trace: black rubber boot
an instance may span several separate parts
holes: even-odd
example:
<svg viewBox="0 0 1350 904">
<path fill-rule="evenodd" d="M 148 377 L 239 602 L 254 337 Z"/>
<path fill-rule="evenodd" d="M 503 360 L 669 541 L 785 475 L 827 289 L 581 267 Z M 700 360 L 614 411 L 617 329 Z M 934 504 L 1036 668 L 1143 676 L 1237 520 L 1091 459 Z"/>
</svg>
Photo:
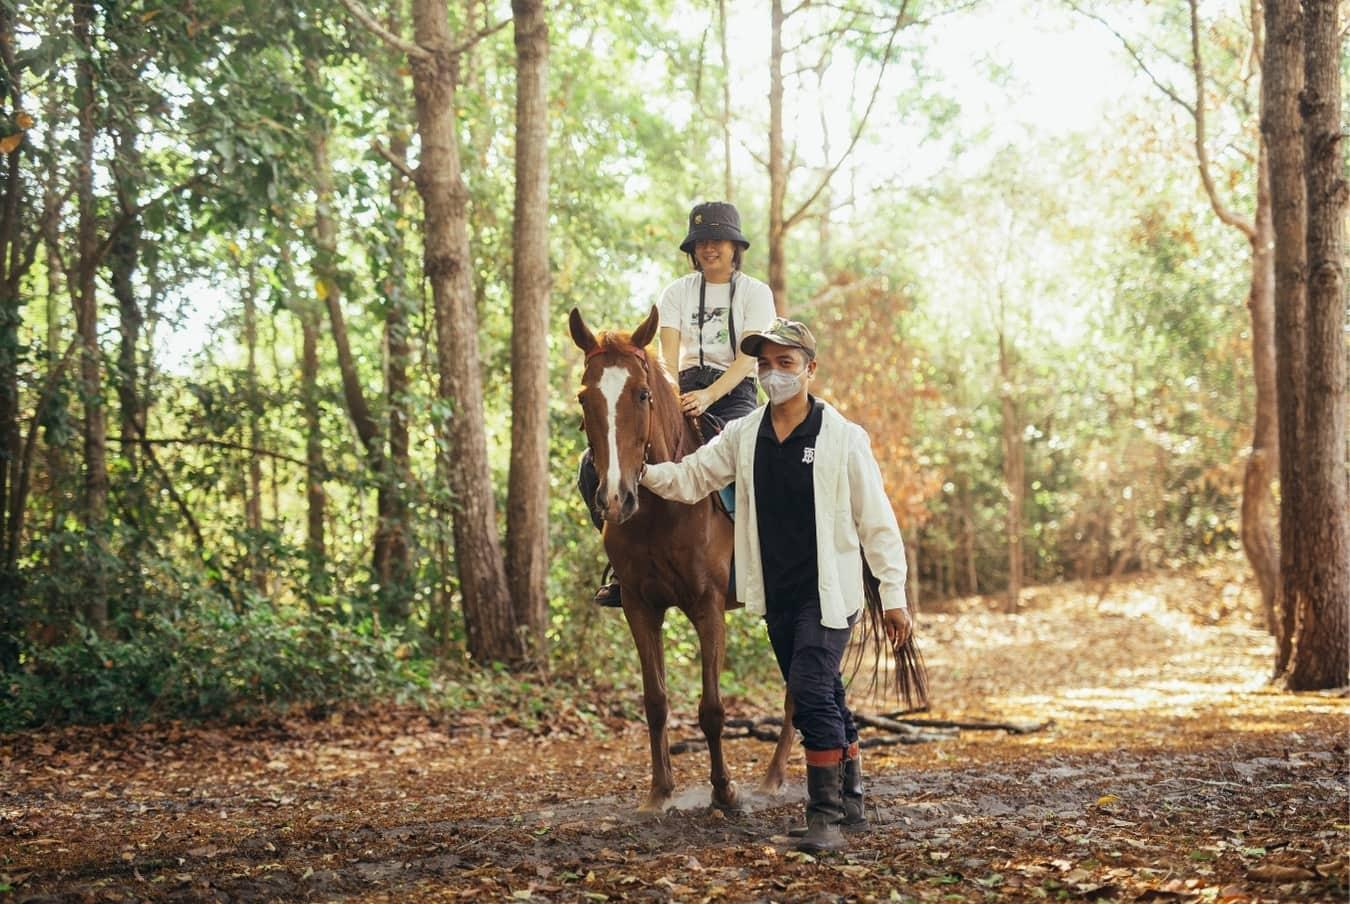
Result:
<svg viewBox="0 0 1350 904">
<path fill-rule="evenodd" d="M 845 832 L 863 832 L 871 829 L 865 814 L 860 752 L 855 743 L 845 750 L 841 779 L 841 792 L 844 815 L 840 828 Z M 808 828 L 805 824 L 789 828 L 787 833 L 789 837 L 799 838 L 807 836 Z"/>
<path fill-rule="evenodd" d="M 796 846 L 796 850 L 811 853 L 845 850 L 848 845 L 840 830 L 840 824 L 844 817 L 841 789 L 841 777 L 842 763 L 827 766 L 807 765 L 808 802 L 806 807 L 807 821 L 806 833 Z"/>
<path fill-rule="evenodd" d="M 865 814 L 860 752 L 854 743 L 846 752 L 842 767 L 842 801 L 844 812 L 844 817 L 841 827 L 845 832 L 863 832 L 871 829 Z"/>
</svg>

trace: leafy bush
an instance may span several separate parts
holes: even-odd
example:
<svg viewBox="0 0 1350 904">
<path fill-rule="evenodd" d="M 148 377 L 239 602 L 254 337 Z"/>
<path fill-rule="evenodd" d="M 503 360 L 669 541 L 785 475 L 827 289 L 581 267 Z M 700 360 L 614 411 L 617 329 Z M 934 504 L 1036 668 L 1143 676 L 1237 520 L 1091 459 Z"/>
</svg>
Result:
<svg viewBox="0 0 1350 904">
<path fill-rule="evenodd" d="M 224 606 L 204 606 L 174 620 L 158 614 L 121 626 L 127 639 L 106 639 L 85 630 L 81 637 L 57 646 L 25 651 L 20 672 L 6 677 L 5 693 L 0 696 L 0 730 L 13 730 L 45 724 L 135 721 L 157 718 L 245 718 L 294 706 L 420 696 L 426 685 L 425 670 L 408 657 L 409 649 L 395 632 L 376 637 L 364 628 L 337 624 L 301 610 L 258 608 L 239 614 Z"/>
</svg>

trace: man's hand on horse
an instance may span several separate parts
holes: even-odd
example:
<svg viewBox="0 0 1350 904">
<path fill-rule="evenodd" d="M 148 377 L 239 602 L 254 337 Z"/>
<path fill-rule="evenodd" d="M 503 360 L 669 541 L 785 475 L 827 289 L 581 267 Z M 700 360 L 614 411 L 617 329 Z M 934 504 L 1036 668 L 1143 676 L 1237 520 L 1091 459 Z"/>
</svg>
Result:
<svg viewBox="0 0 1350 904">
<path fill-rule="evenodd" d="M 681 399 L 682 410 L 686 415 L 695 416 L 701 416 L 715 400 L 707 389 L 698 389 L 682 394 Z"/>
<path fill-rule="evenodd" d="M 899 647 L 909 640 L 912 633 L 912 621 L 907 609 L 898 608 L 886 610 L 883 615 L 884 628 L 888 638 L 893 647 Z"/>
</svg>

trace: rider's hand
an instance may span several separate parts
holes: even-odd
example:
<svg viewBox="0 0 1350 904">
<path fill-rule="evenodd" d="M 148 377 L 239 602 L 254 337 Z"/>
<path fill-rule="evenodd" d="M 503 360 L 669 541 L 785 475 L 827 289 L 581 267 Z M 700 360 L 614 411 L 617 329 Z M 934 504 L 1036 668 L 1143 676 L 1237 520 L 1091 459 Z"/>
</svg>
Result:
<svg viewBox="0 0 1350 904">
<path fill-rule="evenodd" d="M 684 413 L 691 416 L 701 416 L 714 401 L 707 389 L 697 389 L 681 395 L 681 406 Z"/>
<path fill-rule="evenodd" d="M 898 608 L 887 610 L 883 613 L 883 623 L 887 636 L 893 647 L 901 646 L 909 639 L 912 633 L 912 621 L 907 610 Z"/>
</svg>

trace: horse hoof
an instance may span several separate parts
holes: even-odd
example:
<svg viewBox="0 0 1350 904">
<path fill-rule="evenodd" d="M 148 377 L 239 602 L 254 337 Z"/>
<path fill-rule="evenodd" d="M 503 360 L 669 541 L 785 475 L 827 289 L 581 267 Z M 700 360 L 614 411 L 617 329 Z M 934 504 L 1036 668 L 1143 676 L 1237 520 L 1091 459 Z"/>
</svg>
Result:
<svg viewBox="0 0 1350 904">
<path fill-rule="evenodd" d="M 755 794 L 760 797 L 775 797 L 779 795 L 783 792 L 785 785 L 784 780 L 776 780 L 765 778 L 756 788 Z"/>
<path fill-rule="evenodd" d="M 714 789 L 712 796 L 711 806 L 718 809 L 730 811 L 739 811 L 742 807 L 742 801 L 734 786 L 729 784 L 723 794 Z"/>
<path fill-rule="evenodd" d="M 651 816 L 656 816 L 660 815 L 670 808 L 673 800 L 668 796 L 663 796 L 652 794 L 637 810 L 638 815 Z"/>
</svg>

